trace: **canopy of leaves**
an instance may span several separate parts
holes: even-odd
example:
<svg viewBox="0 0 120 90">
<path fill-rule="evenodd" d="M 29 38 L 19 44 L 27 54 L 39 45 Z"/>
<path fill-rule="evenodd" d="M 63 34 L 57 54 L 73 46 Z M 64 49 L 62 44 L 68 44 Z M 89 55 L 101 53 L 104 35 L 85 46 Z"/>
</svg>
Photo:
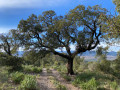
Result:
<svg viewBox="0 0 120 90">
<path fill-rule="evenodd" d="M 116 9 L 119 13 L 120 11 L 120 0 L 113 0 L 113 2 L 116 6 Z"/>
<path fill-rule="evenodd" d="M 104 31 L 106 33 L 105 37 L 107 40 L 108 41 L 112 44 L 117 43 L 119 43 L 120 33 L 120 15 L 118 14 L 116 15 L 110 15 L 107 17 L 103 17 L 107 19 L 107 23 L 105 24 L 104 25 L 105 28 Z M 120 1 L 118 0 L 113 0 L 113 2 L 114 2 L 116 6 L 116 10 L 117 10 L 119 14 L 120 10 Z"/>
<path fill-rule="evenodd" d="M 52 10 L 43 12 L 39 17 L 33 14 L 26 20 L 21 20 L 18 26 L 19 35 L 20 35 L 19 39 L 21 40 L 21 44 L 24 45 L 25 45 L 26 49 L 31 49 L 35 48 L 36 50 L 45 49 L 53 53 L 68 59 L 71 57 L 74 58 L 78 53 L 85 52 L 85 51 L 93 49 L 99 44 L 101 35 L 103 34 L 102 31 L 104 28 L 103 26 L 106 22 L 106 20 L 102 18 L 107 16 L 107 14 L 106 9 L 102 8 L 98 6 L 94 6 L 92 7 L 88 6 L 87 9 L 85 6 L 81 5 L 79 5 L 68 13 L 67 15 L 63 16 L 57 16 L 55 12 L 53 11 Z M 67 52 L 67 54 L 65 54 L 55 51 L 59 48 L 60 49 L 65 48 Z M 71 52 L 70 44 L 74 44 L 76 49 L 74 52 Z"/>
</svg>

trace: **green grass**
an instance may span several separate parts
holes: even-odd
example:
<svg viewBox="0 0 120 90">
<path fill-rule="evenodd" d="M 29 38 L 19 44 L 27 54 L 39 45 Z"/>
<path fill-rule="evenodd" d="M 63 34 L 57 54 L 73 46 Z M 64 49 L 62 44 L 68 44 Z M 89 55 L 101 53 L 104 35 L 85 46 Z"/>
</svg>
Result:
<svg viewBox="0 0 120 90">
<path fill-rule="evenodd" d="M 42 68 L 40 67 L 30 65 L 26 65 L 24 66 L 23 67 L 23 72 L 30 73 L 41 73 L 42 72 Z"/>
<path fill-rule="evenodd" d="M 16 84 L 20 84 L 20 82 L 24 79 L 25 75 L 21 72 L 15 72 L 11 74 L 11 80 Z"/>
<path fill-rule="evenodd" d="M 56 77 L 50 76 L 49 78 L 56 88 L 58 90 L 67 90 L 67 88 L 58 81 L 54 78 Z"/>
<path fill-rule="evenodd" d="M 24 80 L 20 83 L 20 85 L 19 89 L 22 90 L 36 90 L 37 87 L 36 76 L 28 75 L 26 75 Z"/>
<path fill-rule="evenodd" d="M 10 69 L 7 67 L 0 67 L 0 90 L 18 90 L 18 87 L 9 81 L 10 79 L 10 75 L 8 71 Z"/>
<path fill-rule="evenodd" d="M 105 88 L 110 89 L 110 87 L 113 88 L 119 87 L 117 86 L 118 84 L 118 82 L 114 82 L 114 81 L 116 78 L 108 74 L 106 74 L 98 72 L 84 72 L 78 75 L 74 78 L 74 82 L 73 80 L 72 83 L 74 86 L 80 87 L 85 90 L 93 90 L 90 88 L 94 88 L 92 89 L 95 90 L 93 89 L 97 90 L 98 87 L 99 89 L 104 87 L 107 86 L 108 86 L 109 83 L 110 84 L 111 84 L 111 86 L 109 85 L 109 87 L 107 87 Z M 92 87 L 93 85 L 94 87 L 95 88 Z"/>
</svg>

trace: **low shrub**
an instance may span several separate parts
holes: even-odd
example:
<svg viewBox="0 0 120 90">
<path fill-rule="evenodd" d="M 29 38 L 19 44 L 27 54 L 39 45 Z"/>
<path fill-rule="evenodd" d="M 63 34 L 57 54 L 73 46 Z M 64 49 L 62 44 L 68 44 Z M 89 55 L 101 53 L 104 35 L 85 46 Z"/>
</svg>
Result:
<svg viewBox="0 0 120 90">
<path fill-rule="evenodd" d="M 118 86 L 117 82 L 115 81 L 114 81 L 110 83 L 110 87 L 114 90 L 117 90 Z"/>
<path fill-rule="evenodd" d="M 31 65 L 25 65 L 27 66 L 23 66 L 24 70 L 24 72 L 29 73 L 38 73 L 42 72 L 42 68 L 40 67 L 35 66 L 35 67 Z"/>
<path fill-rule="evenodd" d="M 47 73 L 52 73 L 52 72 L 49 68 L 45 69 L 47 70 Z"/>
<path fill-rule="evenodd" d="M 42 68 L 38 67 L 32 67 L 32 72 L 34 73 L 38 73 L 42 72 Z"/>
<path fill-rule="evenodd" d="M 84 82 L 80 84 L 80 87 L 84 90 L 97 90 L 98 83 L 97 82 L 95 79 L 96 78 L 93 78 L 88 81 L 89 82 Z"/>
<path fill-rule="evenodd" d="M 24 67 L 23 65 L 23 70 L 24 72 L 29 73 L 31 72 L 31 68 L 34 66 L 30 65 L 25 65 Z"/>
<path fill-rule="evenodd" d="M 98 80 L 102 78 L 104 79 L 105 78 L 100 75 L 97 75 L 97 73 L 83 72 L 85 73 L 82 73 L 79 75 L 75 77 L 74 81 L 72 81 L 72 84 L 75 86 L 79 87 L 81 84 L 83 88 L 86 84 L 88 85 L 86 82 L 90 83 L 96 81 L 95 78 Z M 92 81 L 91 79 L 92 77 Z M 94 79 L 93 80 L 93 78 L 94 78 Z"/>
<path fill-rule="evenodd" d="M 110 67 L 111 63 L 110 61 L 106 60 L 100 60 L 102 61 L 98 64 L 97 65 L 96 70 L 98 71 L 105 72 L 103 73 L 109 74 L 113 73 L 113 69 Z"/>
<path fill-rule="evenodd" d="M 25 75 L 23 73 L 19 72 L 14 72 L 16 73 L 12 73 L 11 76 L 12 81 L 16 84 L 18 84 L 23 80 Z"/>
<path fill-rule="evenodd" d="M 81 82 L 82 81 L 78 78 L 74 78 L 76 79 L 71 83 L 75 86 L 79 86 L 79 85 Z"/>
<path fill-rule="evenodd" d="M 36 90 L 37 87 L 36 76 L 28 75 L 26 75 L 25 78 L 21 83 L 19 89 L 22 90 Z"/>
<path fill-rule="evenodd" d="M 11 83 L 5 82 L 7 83 L 2 83 L 2 86 L 0 82 L 0 90 L 18 90 L 18 87 L 11 84 Z"/>
<path fill-rule="evenodd" d="M 57 90 L 67 90 L 65 86 L 61 84 L 59 84 L 56 86 Z"/>
<path fill-rule="evenodd" d="M 63 85 L 58 81 L 54 79 L 53 82 L 53 83 L 57 89 L 58 90 L 67 90 L 65 86 Z"/>
<path fill-rule="evenodd" d="M 63 75 L 63 78 L 67 81 L 71 81 L 71 77 L 67 75 Z"/>
<path fill-rule="evenodd" d="M 0 67 L 0 82 L 3 83 L 7 82 L 8 80 L 9 75 L 7 69 L 8 71 L 7 67 Z"/>
<path fill-rule="evenodd" d="M 80 84 L 81 80 L 83 82 L 85 82 L 89 80 L 93 77 L 97 75 L 94 73 L 85 72 L 83 73 L 82 73 L 75 77 L 75 80 L 72 82 L 76 82 L 76 84 Z"/>
<path fill-rule="evenodd" d="M 23 60 L 21 57 L 14 56 L 10 56 L 6 54 L 2 53 L 0 53 L 0 65 L 5 66 L 7 66 L 12 67 L 8 70 L 11 72 L 15 71 L 19 71 L 22 70 L 22 66 Z"/>
<path fill-rule="evenodd" d="M 56 65 L 55 64 L 52 68 L 56 70 L 60 71 L 60 67 Z"/>
<path fill-rule="evenodd" d="M 49 78 L 56 88 L 58 90 L 67 90 L 67 88 L 58 81 L 54 78 L 56 77 L 50 76 Z"/>
</svg>

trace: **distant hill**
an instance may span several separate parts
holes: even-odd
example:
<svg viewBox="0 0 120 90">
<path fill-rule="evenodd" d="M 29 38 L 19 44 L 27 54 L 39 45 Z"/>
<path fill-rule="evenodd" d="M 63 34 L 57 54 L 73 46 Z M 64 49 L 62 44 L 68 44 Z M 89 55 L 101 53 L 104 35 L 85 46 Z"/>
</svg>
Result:
<svg viewBox="0 0 120 90">
<path fill-rule="evenodd" d="M 98 59 L 94 56 L 96 56 L 96 52 L 94 51 L 89 51 L 85 52 L 79 56 L 84 57 L 85 60 L 90 61 L 96 61 Z M 117 52 L 111 51 L 112 52 L 108 52 L 107 56 L 107 60 L 115 60 L 117 55 Z"/>
<path fill-rule="evenodd" d="M 96 54 L 96 52 L 94 51 L 87 51 L 83 53 L 82 56 L 95 56 Z M 109 51 L 107 55 L 110 56 L 117 56 L 117 52 L 111 51 L 110 53 Z"/>
<path fill-rule="evenodd" d="M 96 52 L 94 51 L 87 51 L 81 54 L 79 54 L 80 57 L 84 57 L 86 61 L 87 60 L 96 60 L 95 55 L 96 57 Z M 114 60 L 116 57 L 117 56 L 117 52 L 111 51 L 112 52 L 108 52 L 107 57 L 108 60 Z M 24 51 L 18 51 L 19 58 L 20 56 L 21 58 L 24 53 Z M 64 53 L 66 53 L 65 51 Z M 59 50 L 59 52 L 60 52 L 60 51 Z"/>
</svg>

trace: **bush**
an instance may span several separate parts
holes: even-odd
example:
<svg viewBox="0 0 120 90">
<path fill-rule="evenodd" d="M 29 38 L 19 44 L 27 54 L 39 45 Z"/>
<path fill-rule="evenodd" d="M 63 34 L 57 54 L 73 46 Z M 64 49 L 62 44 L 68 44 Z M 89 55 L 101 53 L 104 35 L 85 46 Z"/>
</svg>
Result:
<svg viewBox="0 0 120 90">
<path fill-rule="evenodd" d="M 79 85 L 81 86 L 83 90 L 97 90 L 98 83 L 97 82 L 95 79 L 96 78 L 94 78 L 90 79 L 88 82 L 84 82 Z"/>
<path fill-rule="evenodd" d="M 23 80 L 25 75 L 23 73 L 19 72 L 14 72 L 16 73 L 12 73 L 11 76 L 12 81 L 16 84 L 18 84 Z"/>
<path fill-rule="evenodd" d="M 8 71 L 7 67 L 0 67 L 0 82 L 3 83 L 7 82 L 8 80 L 9 75 L 7 69 Z"/>
<path fill-rule="evenodd" d="M 26 65 L 24 66 L 23 67 L 23 71 L 27 73 L 28 73 L 32 72 L 31 68 L 34 66 L 30 65 Z"/>
<path fill-rule="evenodd" d="M 95 62 L 90 62 L 88 65 L 88 69 L 91 71 L 98 71 L 96 69 L 99 63 L 94 61 Z"/>
<path fill-rule="evenodd" d="M 100 74 L 100 73 L 89 72 L 86 72 L 82 73 L 75 77 L 74 81 L 72 81 L 72 83 L 74 86 L 78 86 L 82 83 L 83 83 L 87 82 L 91 80 L 91 78 L 96 78 L 97 80 L 102 79 L 107 79 L 107 78 L 101 75 Z"/>
<path fill-rule="evenodd" d="M 52 83 L 54 84 L 57 89 L 58 90 L 67 90 L 67 88 L 58 81 L 54 78 L 56 77 L 50 76 L 49 78 Z"/>
<path fill-rule="evenodd" d="M 21 83 L 19 88 L 21 89 L 19 90 L 36 90 L 37 86 L 36 77 L 31 75 L 26 75 L 25 78 Z"/>
<path fill-rule="evenodd" d="M 57 90 L 67 90 L 65 86 L 60 84 L 59 84 L 56 86 Z"/>
<path fill-rule="evenodd" d="M 63 75 L 63 78 L 67 81 L 71 81 L 71 77 L 66 75 Z"/>
<path fill-rule="evenodd" d="M 113 69 L 109 66 L 111 65 L 110 61 L 104 60 L 103 60 L 99 63 L 101 64 L 97 64 L 97 71 L 101 71 L 108 74 L 113 73 Z"/>
<path fill-rule="evenodd" d="M 47 70 L 47 73 L 52 73 L 52 69 L 51 71 L 48 67 L 46 70 Z"/>
<path fill-rule="evenodd" d="M 0 53 L 0 64 L 3 66 L 8 66 L 12 68 L 8 71 L 17 71 L 22 69 L 22 66 L 21 66 L 23 62 L 22 58 L 14 56 L 10 56 L 3 53 Z"/>
<path fill-rule="evenodd" d="M 115 81 L 113 82 L 111 82 L 110 85 L 113 90 L 117 90 L 118 86 L 117 82 Z"/>
<path fill-rule="evenodd" d="M 65 86 L 63 85 L 58 81 L 54 79 L 53 78 L 53 83 L 57 89 L 58 90 L 67 90 Z"/>
<path fill-rule="evenodd" d="M 32 72 L 37 73 L 38 73 L 42 72 L 42 68 L 38 67 L 32 67 Z"/>
<path fill-rule="evenodd" d="M 36 67 L 35 65 L 35 67 L 31 65 L 25 65 L 27 66 L 23 66 L 24 70 L 24 72 L 29 73 L 38 73 L 42 72 L 42 68 L 40 67 Z"/>
</svg>

